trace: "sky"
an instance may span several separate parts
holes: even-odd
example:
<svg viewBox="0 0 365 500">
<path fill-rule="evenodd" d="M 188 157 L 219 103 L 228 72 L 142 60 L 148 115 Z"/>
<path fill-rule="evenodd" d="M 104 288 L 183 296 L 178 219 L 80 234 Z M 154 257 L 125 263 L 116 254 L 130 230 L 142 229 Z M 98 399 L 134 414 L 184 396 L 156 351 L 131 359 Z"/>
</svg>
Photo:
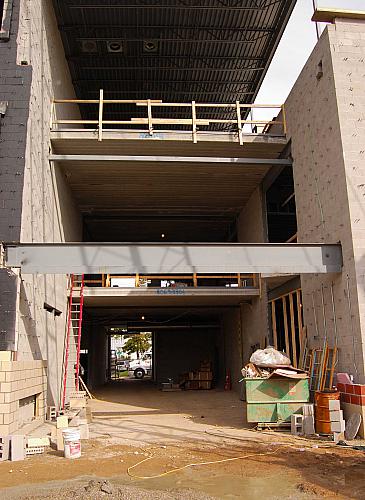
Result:
<svg viewBox="0 0 365 500">
<path fill-rule="evenodd" d="M 310 20 L 313 14 L 313 4 L 312 0 L 298 0 L 278 47 L 260 90 L 256 99 L 256 103 L 269 104 L 282 104 L 286 99 L 316 43 L 317 39 L 315 23 Z M 365 10 L 365 0 L 317 0 L 316 3 L 319 8 L 334 8 L 352 10 Z M 273 116 L 273 110 L 254 111 L 254 118 Z M 319 27 L 322 32 L 326 24 L 320 23 Z"/>
</svg>

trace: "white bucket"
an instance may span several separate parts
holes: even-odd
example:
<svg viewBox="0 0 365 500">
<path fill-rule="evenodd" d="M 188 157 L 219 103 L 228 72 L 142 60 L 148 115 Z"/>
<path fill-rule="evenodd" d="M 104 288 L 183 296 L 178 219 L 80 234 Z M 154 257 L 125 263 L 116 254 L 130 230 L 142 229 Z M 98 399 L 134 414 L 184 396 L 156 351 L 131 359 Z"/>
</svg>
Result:
<svg viewBox="0 0 365 500">
<path fill-rule="evenodd" d="M 78 428 L 65 428 L 62 432 L 64 443 L 64 454 L 65 458 L 71 459 L 80 458 L 81 456 L 81 447 L 80 432 Z"/>
</svg>

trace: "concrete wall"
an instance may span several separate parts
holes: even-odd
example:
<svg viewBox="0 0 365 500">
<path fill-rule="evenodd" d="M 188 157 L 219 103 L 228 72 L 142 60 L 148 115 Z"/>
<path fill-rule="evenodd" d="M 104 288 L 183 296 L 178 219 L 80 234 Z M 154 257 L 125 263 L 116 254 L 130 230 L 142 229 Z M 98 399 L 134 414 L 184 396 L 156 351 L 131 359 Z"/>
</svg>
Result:
<svg viewBox="0 0 365 500">
<path fill-rule="evenodd" d="M 157 383 L 166 382 L 168 378 L 173 378 L 176 384 L 179 379 L 179 375 L 191 371 L 199 370 L 200 362 L 207 360 L 211 361 L 215 368 L 214 372 L 217 373 L 217 359 L 218 355 L 216 345 L 216 338 L 219 333 L 219 329 L 208 329 L 164 330 L 155 333 L 155 357 L 156 365 L 155 369 Z"/>
<path fill-rule="evenodd" d="M 248 362 L 252 350 L 252 346 L 263 343 L 269 332 L 268 319 L 268 309 L 267 288 L 263 279 L 261 285 L 261 298 L 254 298 L 248 303 L 242 303 L 240 310 L 240 316 L 242 327 L 242 341 L 243 365 Z M 262 186 L 259 186 L 254 192 L 239 216 L 237 227 L 238 233 L 238 242 L 261 243 L 267 241 L 266 222 Z"/>
<path fill-rule="evenodd" d="M 224 313 L 221 323 L 220 348 L 220 386 L 223 387 L 225 382 L 225 378 L 229 370 L 231 378 L 232 389 L 238 391 L 240 387 L 238 382 L 241 377 L 241 373 L 240 371 L 243 365 L 244 356 L 242 343 L 243 339 L 242 337 L 243 333 L 240 307 L 235 307 Z"/>
<path fill-rule="evenodd" d="M 74 92 L 51 2 L 43 0 L 22 1 L 21 20 L 18 37 L 18 62 L 25 59 L 32 67 L 33 72 L 31 84 L 26 146 L 20 241 L 25 242 L 81 241 L 81 218 L 64 177 L 57 168 L 49 163 L 51 101 L 54 96 L 59 98 L 74 96 Z M 47 359 L 49 364 L 48 381 L 48 404 L 57 404 L 60 390 L 65 327 L 67 313 L 66 292 L 67 283 L 66 277 L 56 276 L 29 276 L 23 275 L 21 284 L 19 302 L 19 320 L 17 326 L 17 347 L 19 360 L 32 359 Z M 61 316 L 55 316 L 44 310 L 44 301 L 62 311 Z M 62 117 L 67 118 L 78 117 L 78 112 L 71 107 L 64 109 Z"/>
<path fill-rule="evenodd" d="M 328 26 L 305 66 L 286 102 L 286 113 L 289 138 L 292 142 L 293 167 L 296 197 L 299 242 L 342 242 L 344 265 L 342 275 L 302 276 L 304 322 L 307 326 L 312 347 L 321 347 L 324 335 L 324 316 L 321 304 L 323 290 L 329 342 L 334 344 L 334 321 L 331 298 L 331 285 L 334 294 L 340 349 L 337 370 L 352 373 L 358 382 L 364 382 L 364 306 L 365 234 L 364 199 L 365 171 L 363 166 L 365 135 L 365 102 L 364 98 L 365 68 L 365 23 L 338 20 L 335 25 Z M 320 332 L 316 331 L 312 303 L 313 295 Z M 350 302 L 346 289 L 349 288 Z"/>
<path fill-rule="evenodd" d="M 81 241 L 81 218 L 63 175 L 55 166 L 49 164 L 51 99 L 75 96 L 51 2 L 44 0 L 14 0 L 9 41 L 0 42 L 0 101 L 8 101 L 7 111 L 2 123 L 0 135 L 0 241 L 41 242 Z M 0 299 L 0 319 L 5 329 L 3 337 L 7 342 L 0 348 L 15 350 L 18 361 L 47 360 L 49 365 L 47 404 L 57 404 L 59 399 L 67 305 L 66 298 L 66 276 L 19 276 L 1 271 L 1 298 L 7 291 L 6 301 Z M 78 110 L 70 106 L 58 111 L 58 118 L 79 118 Z M 45 302 L 62 311 L 61 316 L 55 316 L 44 309 Z M 16 316 L 4 313 L 17 310 Z"/>
</svg>

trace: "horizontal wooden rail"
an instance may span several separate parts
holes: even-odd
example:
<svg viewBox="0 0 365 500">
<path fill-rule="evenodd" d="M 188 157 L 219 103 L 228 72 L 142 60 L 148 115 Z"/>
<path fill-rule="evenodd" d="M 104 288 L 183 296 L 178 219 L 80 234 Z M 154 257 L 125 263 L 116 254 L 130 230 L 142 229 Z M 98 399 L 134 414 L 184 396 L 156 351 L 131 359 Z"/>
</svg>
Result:
<svg viewBox="0 0 365 500">
<path fill-rule="evenodd" d="M 100 90 L 99 99 L 54 99 L 52 103 L 50 125 L 52 130 L 58 130 L 58 125 L 96 125 L 98 141 L 102 141 L 104 127 L 108 126 L 129 125 L 127 126 L 147 125 L 147 131 L 151 137 L 155 133 L 154 126 L 169 125 L 191 126 L 192 139 L 195 144 L 198 140 L 199 127 L 207 127 L 212 124 L 231 125 L 237 126 L 237 137 L 240 144 L 244 144 L 244 133 L 260 133 L 269 134 L 272 125 L 276 125 L 275 135 L 286 135 L 286 121 L 284 105 L 275 104 L 252 104 L 236 102 L 232 103 L 200 103 L 193 101 L 189 103 L 173 103 L 147 99 L 139 100 L 129 99 L 125 100 L 121 99 L 112 100 L 103 98 L 103 90 Z M 98 119 L 92 120 L 57 118 L 56 105 L 71 104 L 75 105 L 84 104 L 98 106 Z M 132 117 L 128 120 L 104 120 L 105 105 L 129 105 L 134 104 L 138 107 L 147 107 L 147 117 Z M 169 117 L 161 117 L 153 116 L 152 111 L 153 107 L 156 114 L 156 108 L 190 108 L 190 116 L 179 118 L 175 116 Z M 253 109 L 280 110 L 281 115 L 280 119 L 253 119 Z M 234 117 L 230 118 L 224 117 L 216 118 L 217 110 L 223 110 L 222 113 L 234 113 Z M 212 116 L 203 118 L 198 116 L 198 110 L 209 109 Z M 242 118 L 242 110 L 244 110 L 244 117 L 250 115 L 250 119 Z M 245 125 L 247 130 L 244 130 Z"/>
<path fill-rule="evenodd" d="M 238 273 L 236 274 L 219 274 L 213 275 L 209 274 L 200 275 L 202 274 L 176 275 L 115 275 L 108 274 L 102 275 L 100 279 L 84 279 L 85 286 L 94 285 L 99 285 L 102 287 L 111 287 L 111 279 L 127 279 L 134 280 L 135 284 L 135 287 L 140 287 L 142 281 L 153 280 L 184 281 L 190 281 L 193 287 L 199 287 L 199 280 L 203 279 L 208 280 L 208 279 L 231 280 L 235 281 L 238 288 L 255 288 L 259 287 L 258 274 L 242 274 Z M 247 284 L 248 280 L 251 280 L 252 284 L 250 285 Z M 220 287 L 224 285 L 216 285 Z"/>
</svg>

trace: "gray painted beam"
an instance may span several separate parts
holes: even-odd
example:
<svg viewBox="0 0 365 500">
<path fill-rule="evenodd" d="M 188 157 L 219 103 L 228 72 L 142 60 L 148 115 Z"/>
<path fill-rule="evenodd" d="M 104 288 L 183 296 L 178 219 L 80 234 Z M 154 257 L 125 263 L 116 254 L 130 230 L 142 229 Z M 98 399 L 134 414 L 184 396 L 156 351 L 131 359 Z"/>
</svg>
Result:
<svg viewBox="0 0 365 500">
<path fill-rule="evenodd" d="M 143 162 L 168 162 L 177 163 L 182 162 L 205 163 L 226 163 L 270 165 L 292 165 L 292 161 L 287 159 L 249 158 L 215 157 L 197 157 L 189 156 L 185 157 L 179 156 L 145 156 L 109 155 L 67 155 L 51 154 L 48 160 L 55 161 L 98 161 Z"/>
<path fill-rule="evenodd" d="M 131 244 L 71 244 L 56 244 L 5 244 L 6 255 L 4 264 L 9 267 L 21 267 L 22 273 L 59 274 L 73 273 L 98 274 L 102 273 L 121 274 L 144 274 L 231 273 L 286 273 L 291 274 L 340 272 L 342 265 L 341 245 L 301 244 Z"/>
</svg>

